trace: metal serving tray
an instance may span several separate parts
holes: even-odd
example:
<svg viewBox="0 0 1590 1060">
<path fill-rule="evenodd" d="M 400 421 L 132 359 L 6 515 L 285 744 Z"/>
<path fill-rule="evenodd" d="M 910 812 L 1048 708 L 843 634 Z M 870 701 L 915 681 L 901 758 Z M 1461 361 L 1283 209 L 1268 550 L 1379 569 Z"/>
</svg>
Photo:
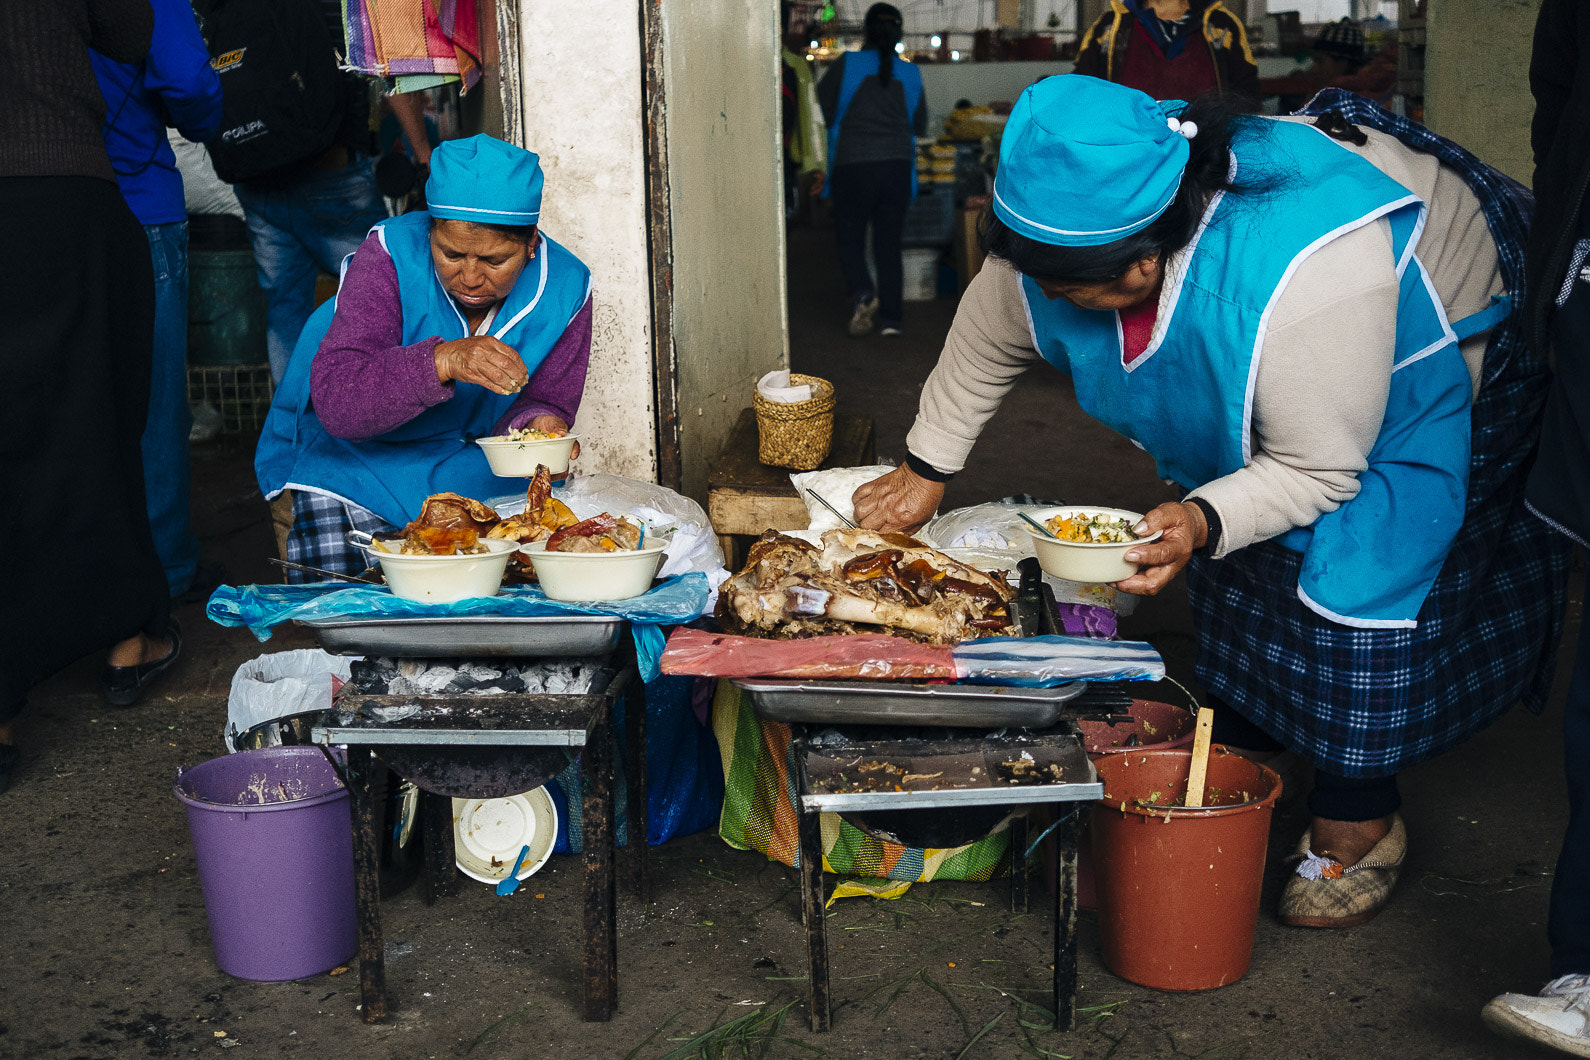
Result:
<svg viewBox="0 0 1590 1060">
<path fill-rule="evenodd" d="M 410 658 L 527 657 L 581 657 L 606 655 L 616 650 L 624 622 L 620 618 L 597 615 L 571 615 L 538 617 L 509 616 L 409 617 L 385 617 L 362 619 L 341 619 L 303 623 L 314 631 L 321 647 L 332 654 Z"/>
<path fill-rule="evenodd" d="M 1087 687 L 1082 681 L 1047 689 L 990 685 L 862 680 L 813 681 L 780 679 L 736 679 L 734 683 L 751 694 L 754 711 L 764 719 L 786 723 L 867 724 L 965 727 L 987 729 L 1012 726 L 1037 729 L 1048 728 L 1067 716 L 1066 705 Z"/>
</svg>

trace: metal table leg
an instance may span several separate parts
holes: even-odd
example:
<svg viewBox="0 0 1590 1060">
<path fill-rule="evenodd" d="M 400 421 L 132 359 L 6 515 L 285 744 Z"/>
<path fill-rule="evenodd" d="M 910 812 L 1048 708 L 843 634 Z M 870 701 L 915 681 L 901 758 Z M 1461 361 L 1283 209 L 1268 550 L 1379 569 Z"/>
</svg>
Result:
<svg viewBox="0 0 1590 1060">
<path fill-rule="evenodd" d="M 374 773 L 381 767 L 369 749 L 355 746 L 348 749 L 347 778 L 352 819 L 358 947 L 363 1020 L 369 1023 L 383 1022 L 389 1017 L 384 968 L 384 945 L 380 920 L 379 867 L 380 840 L 375 825 Z"/>
<path fill-rule="evenodd" d="M 423 854 L 423 898 L 427 905 L 434 904 L 437 898 L 455 896 L 460 892 L 455 850 L 451 797 L 422 790 L 419 797 L 419 808 Z"/>
<path fill-rule="evenodd" d="M 1076 1020 L 1075 1008 L 1078 972 L 1077 959 L 1076 916 L 1078 897 L 1077 853 L 1083 807 L 1066 810 L 1066 815 L 1053 831 L 1055 850 L 1056 884 L 1054 890 L 1054 917 L 1053 960 L 1054 970 L 1053 999 L 1056 1030 L 1075 1030 Z"/>
<path fill-rule="evenodd" d="M 611 757 L 612 721 L 610 712 L 596 727 L 582 753 L 583 791 L 583 865 L 585 958 L 585 980 L 583 988 L 583 1018 L 587 1021 L 609 1021 L 616 1003 L 616 888 L 614 884 Z"/>
<path fill-rule="evenodd" d="M 1010 857 L 1009 861 L 1011 910 L 1015 915 L 1028 912 L 1028 867 L 1027 862 L 1028 830 L 1028 820 L 1025 810 L 1012 819 L 1009 828 Z"/>
<path fill-rule="evenodd" d="M 649 827 L 647 797 L 646 714 L 647 710 L 645 686 L 637 675 L 625 692 L 625 768 L 628 781 L 627 800 L 628 834 L 635 866 L 637 892 L 643 906 L 649 903 Z"/>
<path fill-rule="evenodd" d="M 808 946 L 809 1012 L 813 1032 L 827 1031 L 831 1024 L 831 1002 L 824 902 L 824 885 L 822 863 L 820 813 L 799 812 L 800 880 L 803 922 L 806 928 Z"/>
</svg>

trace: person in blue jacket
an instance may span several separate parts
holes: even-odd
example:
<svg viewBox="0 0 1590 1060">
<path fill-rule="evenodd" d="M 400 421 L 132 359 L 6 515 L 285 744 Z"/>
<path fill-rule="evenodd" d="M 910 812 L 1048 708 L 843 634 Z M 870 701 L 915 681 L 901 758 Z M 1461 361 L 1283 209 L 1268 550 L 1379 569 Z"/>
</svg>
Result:
<svg viewBox="0 0 1590 1060">
<path fill-rule="evenodd" d="M 186 382 L 188 275 L 188 236 L 183 184 L 165 129 L 172 124 L 190 141 L 203 142 L 214 136 L 221 122 L 221 88 L 200 35 L 193 12 L 186 0 L 152 0 L 155 22 L 152 47 L 140 63 L 117 62 L 94 51 L 90 58 L 107 108 L 103 136 L 122 195 L 145 231 L 154 269 L 156 303 L 153 372 L 147 424 L 142 439 L 146 500 L 152 530 L 172 597 L 185 593 L 195 578 L 200 548 L 190 523 L 188 437 L 191 425 Z"/>
<path fill-rule="evenodd" d="M 888 3 L 875 3 L 865 14 L 865 47 L 842 55 L 817 84 L 817 95 L 829 132 L 829 175 L 823 195 L 832 198 L 839 256 L 852 314 L 848 329 L 852 336 L 868 335 L 878 323 L 884 336 L 898 335 L 903 317 L 903 268 L 901 244 L 906 214 L 916 192 L 915 137 L 926 133 L 927 115 L 920 72 L 895 54 L 904 29 L 901 11 Z M 868 224 L 873 228 L 872 247 L 878 282 L 870 275 L 864 251 Z"/>
</svg>

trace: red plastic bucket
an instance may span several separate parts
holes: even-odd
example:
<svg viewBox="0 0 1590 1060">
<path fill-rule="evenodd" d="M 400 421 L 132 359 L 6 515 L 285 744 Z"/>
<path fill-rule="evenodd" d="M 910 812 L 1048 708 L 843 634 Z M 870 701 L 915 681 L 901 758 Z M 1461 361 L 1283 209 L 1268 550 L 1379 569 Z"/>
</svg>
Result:
<svg viewBox="0 0 1590 1060">
<path fill-rule="evenodd" d="M 352 845 L 348 794 L 324 754 L 316 747 L 282 746 L 234 753 L 179 772 L 174 792 L 186 808 L 217 963 L 224 972 L 243 979 L 272 982 L 298 979 L 322 973 L 352 958 L 357 946 Z"/>
<path fill-rule="evenodd" d="M 1127 712 L 1131 719 L 1116 723 L 1083 720 L 1077 723 L 1087 753 L 1095 762 L 1100 756 L 1144 749 L 1175 749 L 1190 746 L 1194 736 L 1195 715 L 1185 708 L 1164 702 L 1135 699 Z M 1078 904 L 1081 909 L 1096 908 L 1095 876 L 1087 823 L 1084 819 L 1077 860 Z M 1052 894 L 1055 885 L 1053 839 L 1045 839 L 1043 847 L 1043 868 L 1045 881 Z"/>
<path fill-rule="evenodd" d="M 1180 750 L 1155 750 L 1103 756 L 1094 763 L 1105 786 L 1105 798 L 1091 809 L 1091 822 L 1103 961 L 1115 974 L 1139 984 L 1163 990 L 1192 991 L 1221 987 L 1242 978 L 1250 964 L 1273 807 L 1282 789 L 1276 772 L 1217 745 L 1209 758 L 1205 809 L 1168 805 L 1183 801 L 1192 753 Z"/>
</svg>

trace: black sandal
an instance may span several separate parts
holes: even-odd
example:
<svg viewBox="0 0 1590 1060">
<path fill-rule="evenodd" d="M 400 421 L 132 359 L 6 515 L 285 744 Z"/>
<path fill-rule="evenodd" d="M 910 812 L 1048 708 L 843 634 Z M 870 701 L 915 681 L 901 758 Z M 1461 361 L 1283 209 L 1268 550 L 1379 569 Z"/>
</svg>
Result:
<svg viewBox="0 0 1590 1060">
<path fill-rule="evenodd" d="M 181 638 L 180 627 L 174 618 L 168 621 L 166 634 L 171 640 L 171 649 L 166 656 L 159 660 L 127 667 L 107 666 L 102 676 L 102 690 L 108 702 L 115 706 L 125 708 L 135 705 L 148 687 L 152 684 L 177 661 L 181 650 Z"/>
</svg>

